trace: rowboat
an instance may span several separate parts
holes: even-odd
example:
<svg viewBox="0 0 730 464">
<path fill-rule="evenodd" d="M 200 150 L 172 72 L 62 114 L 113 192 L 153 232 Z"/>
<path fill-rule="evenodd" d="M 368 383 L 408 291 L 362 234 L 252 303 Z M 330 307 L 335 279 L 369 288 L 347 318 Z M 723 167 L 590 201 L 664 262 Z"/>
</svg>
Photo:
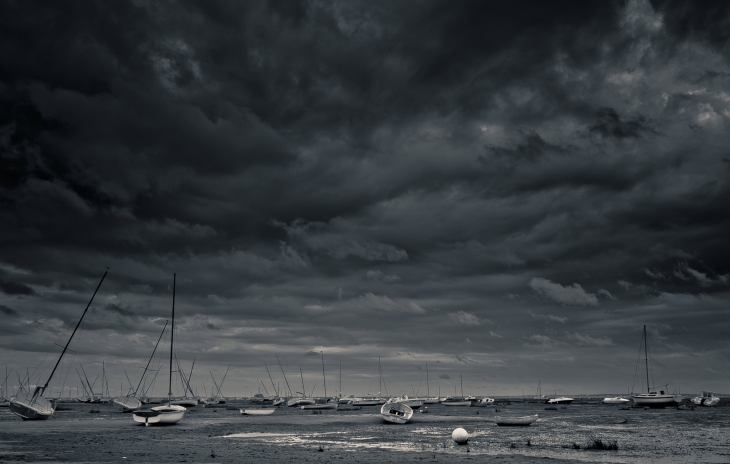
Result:
<svg viewBox="0 0 730 464">
<path fill-rule="evenodd" d="M 273 414 L 276 409 L 272 408 L 257 408 L 245 409 L 241 408 L 239 412 L 243 415 L 269 415 Z"/>
<path fill-rule="evenodd" d="M 330 403 L 319 403 L 304 405 L 300 407 L 302 410 L 337 410 L 337 402 L 332 402 Z"/>
<path fill-rule="evenodd" d="M 413 414 L 413 409 L 402 403 L 392 402 L 388 402 L 381 407 L 381 417 L 388 422 L 400 424 L 405 424 L 410 420 Z"/>
<path fill-rule="evenodd" d="M 528 426 L 533 423 L 538 419 L 538 415 L 536 413 L 535 415 L 523 416 L 518 417 L 498 416 L 495 417 L 495 423 L 500 426 Z"/>
</svg>

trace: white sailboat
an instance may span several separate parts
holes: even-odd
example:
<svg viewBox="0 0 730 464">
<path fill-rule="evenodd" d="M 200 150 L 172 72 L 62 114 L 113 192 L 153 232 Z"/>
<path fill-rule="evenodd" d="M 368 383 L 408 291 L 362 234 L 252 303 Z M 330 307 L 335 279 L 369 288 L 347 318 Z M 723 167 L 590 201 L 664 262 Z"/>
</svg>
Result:
<svg viewBox="0 0 730 464">
<path fill-rule="evenodd" d="M 445 406 L 471 406 L 474 400 L 470 397 L 464 397 L 463 390 L 463 379 L 460 373 L 461 397 L 449 397 L 441 401 L 441 404 Z"/>
<path fill-rule="evenodd" d="M 133 420 L 138 423 L 142 423 L 146 426 L 155 425 L 172 425 L 182 420 L 187 409 L 183 406 L 171 404 L 172 398 L 172 373 L 174 345 L 174 313 L 175 301 L 176 279 L 176 274 L 174 274 L 173 289 L 173 301 L 172 305 L 170 355 L 169 370 L 169 380 L 168 399 L 167 404 L 147 409 L 139 409 L 133 412 Z"/>
<path fill-rule="evenodd" d="M 303 405 L 299 406 L 303 410 L 336 410 L 338 406 L 338 402 L 334 398 L 330 398 L 327 396 L 326 385 L 325 367 L 324 364 L 323 354 L 321 351 L 322 359 L 323 385 L 324 393 L 324 397 L 318 402 L 315 401 L 313 404 Z"/>
<path fill-rule="evenodd" d="M 134 392 L 130 392 L 127 396 L 121 397 L 114 400 L 114 404 L 115 404 L 121 407 L 123 412 L 129 412 L 141 408 L 143 404 L 141 400 L 138 396 L 143 381 L 148 370 L 157 348 L 168 324 L 167 320 L 165 324 L 146 366 L 141 376 L 137 387 Z"/>
<path fill-rule="evenodd" d="M 664 385 L 657 387 L 650 387 L 649 376 L 648 350 L 647 343 L 646 327 L 644 324 L 643 329 L 643 337 L 645 352 L 645 360 L 647 393 L 636 394 L 631 396 L 635 406 L 641 407 L 660 408 L 664 408 L 668 406 L 672 407 L 677 406 L 682 401 L 683 397 L 677 394 L 670 394 L 667 389 L 668 385 Z"/>
<path fill-rule="evenodd" d="M 22 418 L 24 420 L 46 420 L 55 412 L 55 404 L 43 396 L 67 349 L 82 321 L 102 283 L 108 272 L 108 268 L 102 277 L 87 306 L 75 327 L 45 384 L 41 387 L 37 386 L 33 392 L 26 391 L 18 395 L 10 400 L 9 405 L 10 411 Z"/>
</svg>

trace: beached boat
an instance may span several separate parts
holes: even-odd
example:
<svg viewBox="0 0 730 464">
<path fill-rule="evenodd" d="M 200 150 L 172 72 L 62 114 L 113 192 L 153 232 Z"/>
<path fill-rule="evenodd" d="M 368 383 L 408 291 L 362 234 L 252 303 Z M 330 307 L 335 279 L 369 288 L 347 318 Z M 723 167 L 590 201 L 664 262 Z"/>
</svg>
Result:
<svg viewBox="0 0 730 464">
<path fill-rule="evenodd" d="M 241 408 L 239 412 L 243 415 L 269 415 L 273 414 L 276 409 L 272 408 Z"/>
<path fill-rule="evenodd" d="M 625 398 L 619 397 L 607 397 L 603 399 L 602 403 L 604 404 L 619 405 L 626 404 L 630 402 L 630 400 Z"/>
<path fill-rule="evenodd" d="M 668 385 L 664 385 L 657 387 L 650 387 L 649 376 L 649 365 L 646 328 L 644 324 L 642 337 L 644 343 L 645 359 L 646 377 L 647 393 L 631 395 L 634 405 L 638 407 L 663 408 L 668 407 L 677 407 L 684 397 L 677 394 L 670 394 L 668 391 Z"/>
<path fill-rule="evenodd" d="M 533 423 L 538 419 L 538 415 L 537 414 L 533 415 L 523 416 L 518 417 L 504 416 L 495 416 L 495 423 L 500 426 L 528 426 Z"/>
<path fill-rule="evenodd" d="M 379 398 L 373 397 L 364 397 L 362 398 L 356 398 L 352 400 L 352 404 L 356 406 L 375 406 L 379 404 Z"/>
<path fill-rule="evenodd" d="M 407 395 L 400 397 L 391 398 L 383 404 L 394 403 L 400 403 L 410 407 L 411 409 L 416 410 L 425 404 L 423 399 L 415 398 L 409 398 Z"/>
<path fill-rule="evenodd" d="M 472 401 L 461 398 L 449 397 L 442 401 L 441 402 L 442 405 L 447 406 L 465 406 L 467 407 L 472 405 Z"/>
<path fill-rule="evenodd" d="M 174 315 L 175 301 L 176 279 L 176 274 L 174 274 L 173 287 L 173 300 L 172 305 L 171 328 L 170 354 L 169 369 L 168 399 L 167 404 L 147 409 L 140 409 L 133 411 L 132 416 L 134 421 L 138 423 L 142 423 L 146 426 L 155 425 L 172 425 L 182 420 L 187 409 L 183 406 L 171 404 L 172 398 L 172 380 L 173 364 L 174 342 Z"/>
<path fill-rule="evenodd" d="M 43 386 L 36 386 L 33 392 L 28 390 L 16 396 L 9 401 L 9 410 L 24 420 L 46 420 L 55 412 L 55 404 L 43 396 L 43 394 L 47 388 L 63 357 L 67 350 L 69 345 L 81 323 L 102 283 L 108 272 L 108 269 L 102 277 L 90 300 L 75 327 L 46 382 Z"/>
<path fill-rule="evenodd" d="M 413 415 L 413 409 L 403 403 L 393 402 L 388 402 L 381 406 L 381 416 L 385 421 L 393 423 L 402 424 L 407 423 Z"/>
<path fill-rule="evenodd" d="M 168 321 L 166 321 L 159 338 L 144 370 L 141 376 L 137 387 L 134 392 L 130 392 L 127 396 L 121 397 L 114 400 L 114 404 L 121 407 L 122 412 L 129 412 L 141 408 L 143 404 L 142 400 L 147 398 L 139 398 L 138 395 L 139 392 L 146 374 L 149 370 L 149 366 L 168 324 Z"/>
<path fill-rule="evenodd" d="M 692 403 L 696 405 L 707 406 L 714 406 L 718 404 L 720 400 L 720 398 L 714 395 L 714 393 L 710 391 L 703 391 L 698 394 L 698 396 L 691 399 Z"/>
<path fill-rule="evenodd" d="M 300 406 L 300 409 L 305 410 L 336 410 L 338 406 L 338 403 L 333 401 L 333 402 L 322 403 L 318 403 L 305 405 Z"/>
<path fill-rule="evenodd" d="M 559 397 L 555 398 L 547 399 L 546 404 L 571 404 L 574 400 L 574 398 L 564 397 Z"/>
</svg>

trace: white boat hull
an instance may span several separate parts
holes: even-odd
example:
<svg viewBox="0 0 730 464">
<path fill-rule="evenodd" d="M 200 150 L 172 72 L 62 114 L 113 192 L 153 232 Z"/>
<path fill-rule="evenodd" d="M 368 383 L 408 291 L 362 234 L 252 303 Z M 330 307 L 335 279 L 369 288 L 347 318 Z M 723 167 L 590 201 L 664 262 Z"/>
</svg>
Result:
<svg viewBox="0 0 730 464">
<path fill-rule="evenodd" d="M 626 404 L 630 402 L 630 400 L 625 398 L 617 397 L 607 397 L 601 402 L 604 404 L 609 404 L 613 405 L 618 404 Z"/>
<path fill-rule="evenodd" d="M 405 424 L 410 420 L 413 414 L 413 409 L 407 405 L 402 403 L 387 403 L 381 406 L 381 417 L 387 422 L 399 424 Z"/>
<path fill-rule="evenodd" d="M 560 398 L 556 398 L 550 399 L 545 403 L 547 404 L 571 404 L 574 400 L 573 398 L 561 397 Z"/>
<path fill-rule="evenodd" d="M 500 426 L 528 426 L 533 423 L 538 419 L 538 415 L 537 414 L 533 415 L 517 417 L 511 417 L 499 416 L 495 417 L 495 423 Z"/>
<path fill-rule="evenodd" d="M 129 412 L 141 408 L 142 404 L 140 400 L 134 397 L 124 397 L 118 398 L 114 400 L 114 404 L 121 407 L 124 412 Z"/>
<path fill-rule="evenodd" d="M 315 404 L 315 402 L 313 399 L 299 398 L 292 398 L 287 402 L 287 406 L 292 407 L 299 407 L 304 405 L 308 405 Z"/>
<path fill-rule="evenodd" d="M 172 425 L 182 420 L 187 409 L 178 405 L 165 406 L 156 407 L 146 410 L 140 410 L 133 412 L 133 418 L 135 422 L 141 423 L 146 426 L 155 425 Z"/>
<path fill-rule="evenodd" d="M 271 408 L 261 408 L 245 409 L 241 408 L 240 411 L 242 415 L 270 415 L 274 413 L 275 409 Z"/>
<path fill-rule="evenodd" d="M 355 400 L 351 403 L 355 406 L 376 406 L 379 404 L 378 400 Z"/>
<path fill-rule="evenodd" d="M 441 404 L 445 406 L 471 406 L 473 402 L 469 401 L 442 401 Z"/>
<path fill-rule="evenodd" d="M 303 410 L 336 410 L 337 408 L 337 403 L 327 403 L 325 404 L 310 404 L 299 406 Z"/>
<path fill-rule="evenodd" d="M 715 396 L 713 392 L 703 392 L 696 397 L 692 398 L 692 403 L 699 406 L 714 406 L 718 404 L 720 400 L 720 397 Z"/>
<path fill-rule="evenodd" d="M 682 397 L 678 395 L 650 395 L 642 394 L 640 395 L 633 395 L 632 398 L 634 405 L 640 407 L 661 408 L 678 406 L 682 399 Z"/>
<path fill-rule="evenodd" d="M 173 405 L 182 406 L 187 408 L 188 407 L 194 407 L 198 405 L 199 404 L 198 399 L 194 398 L 181 398 L 183 399 L 172 400 L 170 404 Z"/>
</svg>

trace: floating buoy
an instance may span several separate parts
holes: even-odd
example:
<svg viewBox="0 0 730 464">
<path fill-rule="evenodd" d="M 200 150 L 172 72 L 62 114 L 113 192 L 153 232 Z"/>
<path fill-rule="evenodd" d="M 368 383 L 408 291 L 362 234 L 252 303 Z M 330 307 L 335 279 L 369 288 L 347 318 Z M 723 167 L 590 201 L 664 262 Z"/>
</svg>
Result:
<svg viewBox="0 0 730 464">
<path fill-rule="evenodd" d="M 466 444 L 468 441 L 469 436 L 467 431 L 465 429 L 461 428 L 456 428 L 452 433 L 452 440 L 458 444 Z"/>
</svg>

